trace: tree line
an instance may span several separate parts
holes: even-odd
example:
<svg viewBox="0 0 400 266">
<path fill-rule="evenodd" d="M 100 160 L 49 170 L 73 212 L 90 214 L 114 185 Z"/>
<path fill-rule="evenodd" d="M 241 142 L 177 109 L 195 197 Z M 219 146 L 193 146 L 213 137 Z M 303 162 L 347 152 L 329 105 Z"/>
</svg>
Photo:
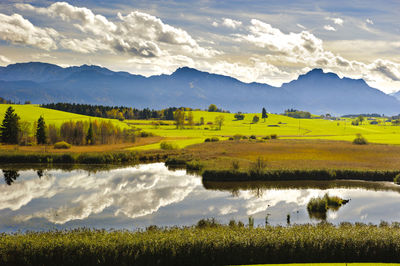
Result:
<svg viewBox="0 0 400 266">
<path fill-rule="evenodd" d="M 65 103 L 51 103 L 40 105 L 41 107 L 51 109 L 84 115 L 105 118 L 117 119 L 121 120 L 128 119 L 155 119 L 170 120 L 174 120 L 174 112 L 181 108 L 172 107 L 160 110 L 148 109 L 150 108 L 138 109 L 129 107 L 121 106 L 115 106 L 93 105 L 87 104 Z M 189 108 L 180 107 L 186 110 L 192 110 Z"/>
<path fill-rule="evenodd" d="M 10 106 L 6 111 L 4 118 L 0 127 L 0 139 L 2 143 L 7 144 L 31 145 L 36 143 L 39 144 L 54 144 L 60 141 L 65 141 L 71 144 L 76 145 L 111 144 L 126 142 L 134 142 L 136 137 L 134 129 L 122 129 L 114 124 L 110 121 L 99 120 L 89 121 L 70 121 L 62 123 L 60 127 L 50 123 L 47 127 L 44 117 L 40 116 L 38 120 L 33 123 L 25 121 L 20 121 L 20 117 L 16 114 L 14 109 Z"/>
</svg>

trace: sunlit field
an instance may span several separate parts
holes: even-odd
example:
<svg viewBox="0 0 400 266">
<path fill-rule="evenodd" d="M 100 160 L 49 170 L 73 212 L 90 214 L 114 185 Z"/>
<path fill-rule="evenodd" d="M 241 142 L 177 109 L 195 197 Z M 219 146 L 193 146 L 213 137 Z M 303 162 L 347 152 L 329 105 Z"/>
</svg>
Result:
<svg viewBox="0 0 400 266">
<path fill-rule="evenodd" d="M 371 120 L 365 120 L 362 125 L 356 126 L 351 125 L 352 119 L 332 120 L 315 118 L 313 119 L 297 119 L 281 115 L 269 114 L 267 119 L 262 119 L 261 114 L 245 114 L 245 120 L 235 120 L 234 114 L 200 111 L 193 111 L 194 121 L 197 124 L 203 116 L 205 125 L 191 127 L 187 126 L 183 129 L 177 129 L 173 121 L 162 121 L 164 122 L 149 120 L 131 120 L 126 122 L 141 129 L 166 138 L 181 148 L 196 143 L 201 143 L 206 139 L 214 136 L 222 139 L 226 139 L 236 134 L 240 134 L 248 137 L 254 134 L 258 139 L 272 134 L 276 134 L 282 139 L 319 139 L 353 141 L 356 134 L 362 134 L 370 143 L 395 144 L 400 144 L 400 126 L 394 126 L 389 122 L 385 122 L 384 118 L 377 119 L 379 125 L 370 125 Z M 216 116 L 224 116 L 224 123 L 221 130 L 217 130 L 214 121 Z M 151 144 L 153 145 L 138 147 L 138 149 L 154 149 L 159 148 L 157 144 Z M 260 119 L 259 123 L 252 123 L 253 115 L 258 115 Z"/>
<path fill-rule="evenodd" d="M 126 123 L 124 123 L 115 119 L 111 119 L 97 118 L 66 112 L 44 108 L 42 108 L 37 105 L 29 105 L 7 104 L 0 104 L 0 119 L 2 120 L 4 116 L 6 109 L 11 106 L 15 109 L 15 113 L 21 118 L 21 121 L 27 121 L 31 123 L 38 120 L 41 115 L 43 116 L 47 125 L 54 124 L 59 127 L 63 122 L 72 121 L 102 120 L 110 120 L 116 125 L 120 126 L 122 129 L 127 127 Z"/>
</svg>

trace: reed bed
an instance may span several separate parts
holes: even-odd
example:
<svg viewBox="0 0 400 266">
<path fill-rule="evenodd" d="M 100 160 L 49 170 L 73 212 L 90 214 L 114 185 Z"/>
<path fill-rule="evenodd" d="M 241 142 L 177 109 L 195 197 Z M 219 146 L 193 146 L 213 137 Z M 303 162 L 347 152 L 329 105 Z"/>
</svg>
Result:
<svg viewBox="0 0 400 266">
<path fill-rule="evenodd" d="M 277 227 L 254 228 L 239 226 L 232 222 L 231 226 L 216 225 L 181 228 L 160 229 L 156 227 L 150 227 L 145 231 L 134 232 L 124 231 L 111 231 L 82 229 L 70 231 L 32 232 L 0 235 L 0 265 L 7 265 L 189 265 L 219 265 L 273 263 L 342 262 L 400 262 L 400 228 L 398 224 L 391 225 L 384 223 L 380 226 L 358 224 L 354 225 L 346 223 L 336 226 L 324 223 L 316 225 L 296 225 L 285 227 Z"/>
<path fill-rule="evenodd" d="M 0 152 L 0 164 L 28 163 L 41 164 L 128 164 L 134 164 L 142 162 L 146 162 L 161 161 L 166 159 L 168 155 L 163 153 L 140 153 L 133 151 L 109 152 L 87 153 L 50 153 L 52 152 L 35 153 L 15 151 L 16 152 Z"/>
<path fill-rule="evenodd" d="M 272 170 L 254 171 L 250 170 L 246 171 L 226 170 L 203 170 L 202 176 L 204 181 L 273 181 L 296 180 L 354 180 L 377 181 L 388 181 L 392 182 L 394 178 L 400 172 L 398 171 L 370 170 L 344 169 L 297 169 L 281 169 L 279 170 Z"/>
</svg>

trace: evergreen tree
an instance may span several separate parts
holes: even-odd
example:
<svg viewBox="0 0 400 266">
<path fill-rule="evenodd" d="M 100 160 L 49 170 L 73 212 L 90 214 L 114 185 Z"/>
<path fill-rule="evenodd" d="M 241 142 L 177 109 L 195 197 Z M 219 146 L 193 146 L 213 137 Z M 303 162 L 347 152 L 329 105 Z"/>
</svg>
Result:
<svg viewBox="0 0 400 266">
<path fill-rule="evenodd" d="M 19 121 L 20 117 L 15 113 L 14 114 L 14 109 L 10 106 L 6 111 L 2 124 L 0 128 L 0 133 L 1 141 L 2 143 L 13 144 L 17 144 L 18 142 L 19 132 L 20 130 L 19 125 Z"/>
<path fill-rule="evenodd" d="M 265 123 L 265 119 L 269 117 L 268 116 L 265 108 L 263 106 L 262 113 L 262 117 L 264 120 Z"/>
<path fill-rule="evenodd" d="M 37 125 L 36 136 L 37 144 L 46 144 L 47 141 L 46 130 L 45 122 L 43 116 L 40 116 L 38 120 Z"/>
<path fill-rule="evenodd" d="M 92 145 L 94 144 L 94 139 L 93 128 L 92 123 L 90 123 L 88 131 L 86 137 L 86 143 Z"/>
</svg>

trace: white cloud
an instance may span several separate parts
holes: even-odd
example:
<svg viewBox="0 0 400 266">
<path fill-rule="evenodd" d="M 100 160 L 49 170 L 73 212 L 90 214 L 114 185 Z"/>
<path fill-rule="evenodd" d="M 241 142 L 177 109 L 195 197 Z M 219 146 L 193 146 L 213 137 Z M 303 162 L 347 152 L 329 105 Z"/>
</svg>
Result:
<svg viewBox="0 0 400 266">
<path fill-rule="evenodd" d="M 57 31 L 51 28 L 42 28 L 34 26 L 30 21 L 24 18 L 18 14 L 14 14 L 10 16 L 4 14 L 0 14 L 0 39 L 7 41 L 13 44 L 27 45 L 36 47 L 46 50 L 57 49 L 56 40 L 60 35 Z"/>
<path fill-rule="evenodd" d="M 376 60 L 372 63 L 368 64 L 354 60 L 349 60 L 324 49 L 323 41 L 308 31 L 303 31 L 299 33 L 290 33 L 286 34 L 266 23 L 253 19 L 249 28 L 247 34 L 236 34 L 237 41 L 246 41 L 257 47 L 263 48 L 263 52 L 270 63 L 275 61 L 281 65 L 295 65 L 296 71 L 290 71 L 290 73 L 296 72 L 301 73 L 311 68 L 322 68 L 328 71 L 332 71 L 336 73 L 340 76 L 346 76 L 352 78 L 364 78 L 368 83 L 375 84 L 394 82 L 399 82 L 400 74 L 400 64 L 387 60 Z M 270 68 L 265 73 L 270 79 L 273 73 L 280 77 L 281 82 L 286 77 L 292 76 L 278 69 L 273 70 Z M 258 81 L 263 74 L 259 74 Z M 230 68 L 224 67 L 225 71 Z M 242 72 L 245 76 L 247 72 Z M 249 68 L 248 73 L 252 72 Z M 271 63 L 272 67 L 275 64 Z M 279 82 L 279 77 L 276 82 Z M 251 77 L 251 74 L 247 74 Z"/>
<path fill-rule="evenodd" d="M 324 25 L 324 29 L 328 31 L 336 31 L 336 30 L 333 26 L 329 25 Z"/>
<path fill-rule="evenodd" d="M 331 21 L 335 24 L 338 25 L 343 26 L 344 20 L 340 18 L 336 17 L 338 18 L 334 18 L 328 17 L 326 19 Z"/>
<path fill-rule="evenodd" d="M 0 23 L 0 38 L 13 44 L 20 43 L 48 50 L 61 49 L 82 53 L 80 62 L 93 59 L 94 64 L 112 65 L 117 70 L 124 70 L 138 74 L 148 75 L 170 73 L 180 66 L 189 66 L 205 71 L 232 76 L 246 82 L 262 82 L 277 86 L 294 78 L 308 70 L 316 67 L 354 78 L 364 78 L 368 83 L 387 91 L 400 88 L 400 81 L 398 81 L 398 64 L 386 54 L 396 51 L 396 47 L 385 53 L 385 60 L 378 61 L 376 55 L 367 58 L 362 50 L 353 57 L 344 48 L 335 44 L 324 46 L 323 41 L 300 24 L 295 24 L 301 31 L 285 33 L 279 29 L 256 19 L 252 19 L 249 26 L 243 26 L 243 22 L 227 18 L 216 21 L 209 19 L 208 23 L 215 27 L 228 27 L 232 29 L 240 28 L 240 32 L 233 35 L 220 35 L 216 33 L 209 33 L 195 38 L 183 29 L 166 24 L 160 19 L 149 14 L 137 11 L 126 14 L 118 14 L 114 19 L 97 14 L 87 8 L 74 6 L 64 2 L 56 2 L 47 7 L 35 7 L 29 4 L 17 4 L 16 7 L 27 12 L 34 12 L 63 21 L 68 26 L 72 26 L 76 31 L 59 33 L 52 29 L 36 27 L 19 15 L 13 15 L 35 30 L 25 30 L 15 29 L 8 31 L 3 29 L 11 23 Z M 332 25 L 325 25 L 324 30 L 333 31 L 346 22 L 340 17 L 324 17 Z M 373 21 L 369 19 L 357 27 L 373 32 L 368 27 Z M 57 53 L 57 64 L 77 64 L 73 60 L 60 60 Z M 102 54 L 95 59 L 89 56 Z M 3 20 L 11 16 L 2 15 Z M 1 34 L 2 28 L 7 34 Z M 103 60 L 105 53 L 108 60 Z M 356 40 L 362 43 L 365 40 Z"/>
<path fill-rule="evenodd" d="M 132 12 L 125 16 L 118 13 L 118 20 L 114 22 L 101 15 L 95 14 L 88 8 L 80 7 L 76 7 L 64 2 L 57 2 L 46 8 L 38 8 L 28 4 L 15 4 L 19 9 L 32 11 L 54 17 L 59 17 L 64 21 L 71 23 L 82 32 L 94 36 L 81 39 L 71 38 L 63 41 L 61 46 L 78 52 L 89 53 L 101 50 L 109 50 L 115 53 L 127 53 L 135 56 L 144 57 L 157 57 L 169 53 L 173 53 L 190 54 L 205 57 L 209 57 L 218 53 L 217 51 L 207 48 L 202 47 L 184 30 L 163 23 L 160 19 L 146 13 L 136 11 Z"/>
<path fill-rule="evenodd" d="M 243 24 L 241 23 L 243 22 L 236 20 L 235 20 L 228 18 L 224 18 L 222 24 L 223 25 L 226 27 L 230 28 L 235 29 Z"/>
<path fill-rule="evenodd" d="M 304 29 L 306 29 L 306 27 L 301 24 L 297 23 L 299 24 L 296 24 L 299 28 Z"/>
<path fill-rule="evenodd" d="M 99 174 L 95 176 L 79 173 L 63 178 L 54 178 L 54 177 L 17 182 L 12 185 L 17 188 L 11 192 L 5 184 L 0 186 L 0 210 L 9 208 L 14 211 L 18 210 L 23 206 L 28 204 L 34 199 L 51 197 L 55 195 L 65 195 L 75 191 L 81 191 L 75 199 L 69 202 L 61 201 L 52 201 L 46 209 L 29 209 L 29 211 L 14 217 L 15 221 L 26 221 L 33 218 L 43 218 L 55 224 L 63 224 L 69 221 L 86 218 L 91 215 L 103 212 L 105 208 L 112 206 L 116 216 L 122 214 L 131 218 L 141 217 L 155 212 L 161 207 L 182 201 L 196 187 L 201 186 L 201 181 L 195 177 L 186 177 L 185 171 L 170 172 L 162 163 L 144 166 L 113 170 L 103 175 Z"/>
<path fill-rule="evenodd" d="M 0 56 L 0 65 L 8 65 L 10 62 L 11 64 L 11 60 L 5 56 L 1 55 Z"/>
<path fill-rule="evenodd" d="M 63 48 L 82 53 L 94 53 L 100 50 L 104 50 L 112 52 L 112 51 L 109 46 L 106 45 L 94 39 L 90 38 L 87 38 L 82 40 L 78 39 L 64 39 L 60 41 L 60 46 Z"/>
<path fill-rule="evenodd" d="M 374 23 L 371 19 L 366 19 L 366 22 L 371 25 L 375 24 Z"/>
</svg>

